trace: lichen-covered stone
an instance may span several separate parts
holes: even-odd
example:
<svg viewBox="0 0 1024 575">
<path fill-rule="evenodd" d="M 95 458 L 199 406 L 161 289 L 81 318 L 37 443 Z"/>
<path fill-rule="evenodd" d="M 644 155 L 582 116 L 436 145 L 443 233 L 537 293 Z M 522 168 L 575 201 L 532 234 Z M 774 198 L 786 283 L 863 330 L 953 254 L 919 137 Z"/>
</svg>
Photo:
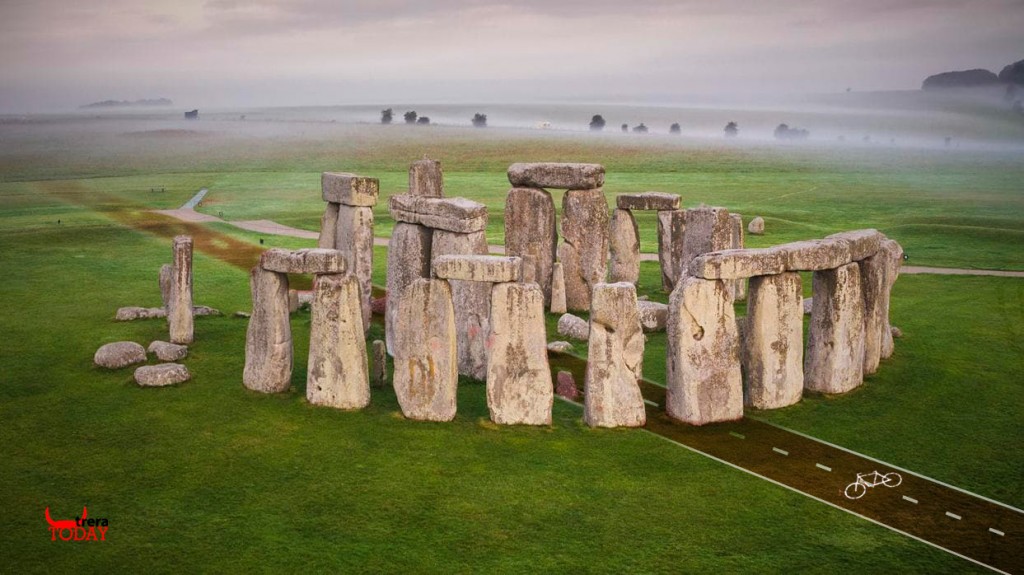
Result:
<svg viewBox="0 0 1024 575">
<path fill-rule="evenodd" d="M 834 269 L 847 264 L 851 262 L 850 247 L 847 242 L 837 239 L 825 240 L 813 240 L 794 242 L 775 246 L 771 249 L 780 251 L 783 255 L 786 271 L 817 271 Z"/>
<path fill-rule="evenodd" d="M 863 383 L 864 337 L 863 297 L 858 264 L 850 263 L 835 269 L 819 271 L 813 275 L 813 303 L 804 368 L 804 389 L 831 394 L 848 392 Z"/>
<path fill-rule="evenodd" d="M 662 285 L 663 291 L 671 292 L 677 282 L 682 266 L 684 255 L 684 247 L 686 228 L 686 212 L 682 210 L 667 210 L 658 212 L 658 221 L 657 226 L 659 263 L 661 267 Z"/>
<path fill-rule="evenodd" d="M 134 379 L 139 386 L 146 387 L 162 387 L 182 383 L 189 380 L 191 376 L 187 368 L 183 365 L 175 363 L 163 363 L 165 364 L 142 366 L 136 369 L 134 373 Z"/>
<path fill-rule="evenodd" d="M 395 320 L 402 294 L 407 286 L 417 279 L 430 277 L 431 259 L 432 230 L 423 226 L 399 222 L 394 225 L 388 247 L 386 284 L 388 299 L 385 316 L 386 343 L 389 354 L 394 356 Z"/>
<path fill-rule="evenodd" d="M 893 338 L 897 328 L 892 327 L 890 321 L 890 310 L 891 292 L 898 277 L 903 260 L 903 250 L 899 243 L 890 239 L 884 239 L 880 245 L 880 249 L 885 255 L 887 264 L 885 278 L 885 284 L 881 298 L 882 318 L 883 316 L 882 334 L 880 342 L 880 357 L 884 359 L 891 357 L 894 352 L 894 343 Z"/>
<path fill-rule="evenodd" d="M 455 318 L 457 330 L 457 352 L 459 373 L 477 380 L 485 380 L 487 371 L 487 349 L 486 344 L 489 325 L 491 285 L 486 283 L 450 279 L 449 283 L 455 307 Z M 434 230 L 432 239 L 431 256 L 435 263 L 441 257 L 447 255 L 486 255 L 489 251 L 483 231 L 470 234 L 462 234 L 441 230 Z"/>
<path fill-rule="evenodd" d="M 173 241 L 173 256 L 170 298 L 168 309 L 168 322 L 171 342 L 178 344 L 189 344 L 193 342 L 194 336 L 193 295 L 193 272 L 192 268 L 193 250 L 193 239 L 188 236 L 176 236 Z"/>
<path fill-rule="evenodd" d="M 443 173 L 440 161 L 425 158 L 412 163 L 409 170 L 409 195 L 440 198 L 444 196 Z"/>
<path fill-rule="evenodd" d="M 243 382 L 247 389 L 267 393 L 285 392 L 289 387 L 292 373 L 293 359 L 292 341 L 288 308 L 288 280 L 286 274 L 265 270 L 258 266 L 251 270 L 250 278 L 253 307 L 247 330 Z"/>
<path fill-rule="evenodd" d="M 701 207 L 685 209 L 685 231 L 682 260 L 678 272 L 680 278 L 684 275 L 692 275 L 688 270 L 689 263 L 696 257 L 706 253 L 730 249 L 732 245 L 732 226 L 728 210 L 720 207 Z"/>
<path fill-rule="evenodd" d="M 534 188 L 549 188 L 569 190 L 583 190 L 603 187 L 605 171 L 604 167 L 598 164 L 570 163 L 514 163 L 508 169 L 508 178 L 512 186 Z"/>
<path fill-rule="evenodd" d="M 348 269 L 342 252 L 335 249 L 327 249 L 317 248 L 296 250 L 292 251 L 280 248 L 273 248 L 262 252 L 260 259 L 260 267 L 265 270 L 273 272 L 289 274 L 326 274 L 345 273 Z"/>
<path fill-rule="evenodd" d="M 566 297 L 568 310 L 585 311 L 590 308 L 590 298 L 594 286 L 606 280 L 609 248 L 609 213 L 604 192 L 600 189 L 574 189 L 564 193 L 561 226 L 564 243 L 559 247 L 559 259 L 562 263 L 566 281 Z M 571 253 L 565 250 L 566 246 L 572 247 Z"/>
<path fill-rule="evenodd" d="M 551 299 L 549 311 L 554 314 L 561 314 L 566 313 L 567 309 L 566 300 L 566 291 L 564 269 L 561 262 L 555 262 L 552 269 L 551 294 Z"/>
<path fill-rule="evenodd" d="M 557 323 L 557 332 L 561 335 L 575 339 L 584 341 L 589 339 L 589 322 L 579 317 L 569 313 L 565 313 L 559 319 Z"/>
<path fill-rule="evenodd" d="M 393 384 L 399 404 L 405 417 L 416 420 L 437 421 L 451 421 L 456 415 L 456 396 L 458 377 L 456 349 L 455 319 L 451 291 L 447 281 L 421 278 L 413 281 L 406 289 L 399 304 L 395 328 Z"/>
<path fill-rule="evenodd" d="M 625 209 L 617 209 L 613 211 L 610 223 L 610 248 L 611 254 L 609 276 L 611 282 L 627 282 L 635 285 L 639 278 L 640 251 L 639 234 L 635 219 L 630 211 Z"/>
<path fill-rule="evenodd" d="M 307 374 L 306 397 L 311 404 L 328 406 L 345 410 L 360 409 L 370 404 L 369 377 L 358 279 L 348 274 L 330 274 L 319 276 L 315 286 L 310 325 L 310 339 Z"/>
<path fill-rule="evenodd" d="M 434 258 L 432 270 L 435 277 L 442 279 L 495 283 L 514 282 L 519 280 L 523 265 L 521 259 L 517 257 L 482 255 L 444 255 Z"/>
<path fill-rule="evenodd" d="M 594 427 L 640 427 L 646 424 L 645 405 L 637 382 L 642 376 L 642 363 L 645 340 L 637 313 L 636 286 L 622 282 L 610 284 L 599 284 L 595 287 L 591 312 L 588 357 L 585 377 L 584 418 L 587 425 Z"/>
<path fill-rule="evenodd" d="M 169 362 L 178 361 L 185 358 L 188 354 L 188 346 L 175 344 L 168 342 L 156 340 L 149 345 L 147 352 L 155 354 L 160 361 Z"/>
<path fill-rule="evenodd" d="M 327 203 L 321 222 L 320 234 L 318 238 L 318 248 L 327 249 L 337 249 L 337 229 L 339 209 L 340 205 L 335 203 Z"/>
<path fill-rule="evenodd" d="M 758 216 L 752 219 L 748 224 L 747 229 L 748 233 L 755 235 L 763 235 L 765 227 L 765 222 L 763 218 Z"/>
<path fill-rule="evenodd" d="M 370 301 L 372 294 L 373 251 L 374 233 L 374 221 L 372 209 L 368 207 L 356 207 L 340 205 L 337 226 L 337 244 L 345 263 L 346 270 L 358 280 L 360 295 L 359 299 L 364 332 L 369 329 L 371 314 Z"/>
<path fill-rule="evenodd" d="M 119 369 L 131 365 L 144 362 L 146 361 L 146 351 L 144 347 L 138 343 L 126 341 L 105 344 L 94 353 L 94 363 L 98 366 L 110 369 Z"/>
<path fill-rule="evenodd" d="M 646 192 L 633 194 L 621 194 L 616 197 L 616 207 L 620 209 L 638 211 L 652 211 L 679 210 L 681 203 L 681 197 L 677 194 L 650 191 Z"/>
<path fill-rule="evenodd" d="M 750 281 L 747 305 L 747 314 L 742 340 L 741 355 L 746 381 L 745 405 L 761 409 L 776 409 L 800 402 L 803 388 L 803 337 L 802 282 L 799 273 L 788 272 L 777 275 L 753 277 Z"/>
<path fill-rule="evenodd" d="M 766 275 L 776 275 L 786 271 L 786 252 L 776 248 L 763 248 L 761 249 L 731 249 L 708 253 L 695 257 L 691 262 L 689 267 L 691 275 L 705 279 L 714 279 L 733 280 Z"/>
<path fill-rule="evenodd" d="M 886 237 L 875 229 L 863 229 L 843 232 L 827 236 L 825 240 L 833 240 L 837 239 L 847 243 L 850 251 L 850 257 L 852 261 L 859 261 L 872 256 L 878 252 L 881 241 Z"/>
<path fill-rule="evenodd" d="M 555 206 L 550 193 L 543 189 L 525 188 L 511 188 L 506 197 L 504 220 L 506 255 L 524 257 L 533 256 L 534 279 L 540 286 L 545 298 L 545 307 L 551 304 L 551 278 L 557 250 L 557 232 Z"/>
<path fill-rule="evenodd" d="M 644 301 L 638 301 L 637 307 L 638 315 L 643 331 L 648 333 L 653 332 L 661 332 L 666 330 L 668 315 L 668 305 L 658 302 Z"/>
<path fill-rule="evenodd" d="M 376 205 L 379 194 L 379 182 L 377 178 L 364 177 L 349 173 L 323 172 L 321 177 L 322 199 L 326 202 L 355 207 L 372 207 Z"/>
<path fill-rule="evenodd" d="M 487 372 L 487 399 L 491 420 L 499 424 L 550 425 L 553 399 L 553 385 L 547 357 L 543 293 L 537 284 L 504 283 L 493 286 L 491 299 L 490 334 L 488 339 L 489 353 Z"/>
<path fill-rule="evenodd" d="M 573 350 L 574 346 L 570 343 L 566 341 L 552 341 L 547 344 L 547 348 L 549 352 L 560 353 L 567 353 Z"/>
<path fill-rule="evenodd" d="M 438 198 L 410 195 L 394 195 L 389 198 L 390 214 L 395 221 L 423 225 L 435 229 L 467 234 L 482 231 L 487 227 L 487 210 L 485 205 L 463 198 Z"/>
<path fill-rule="evenodd" d="M 873 255 L 857 262 L 859 268 L 864 310 L 864 347 L 863 370 L 864 375 L 874 374 L 878 369 L 881 357 L 883 333 L 885 322 L 885 312 L 883 296 L 886 286 L 886 275 L 888 266 L 887 255 L 884 251 L 880 250 Z"/>
</svg>

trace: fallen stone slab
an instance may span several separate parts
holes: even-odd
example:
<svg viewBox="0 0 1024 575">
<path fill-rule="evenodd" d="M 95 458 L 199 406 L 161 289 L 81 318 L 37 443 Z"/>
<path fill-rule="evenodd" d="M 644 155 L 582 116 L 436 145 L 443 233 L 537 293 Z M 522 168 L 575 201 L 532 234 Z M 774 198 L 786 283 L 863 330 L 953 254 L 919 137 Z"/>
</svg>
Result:
<svg viewBox="0 0 1024 575">
<path fill-rule="evenodd" d="M 552 419 L 553 387 L 547 353 L 543 293 L 537 284 L 502 283 L 493 286 L 491 298 L 490 332 L 488 338 L 489 353 L 486 382 L 487 400 L 491 421 L 503 425 L 550 425 Z"/>
<path fill-rule="evenodd" d="M 425 157 L 412 163 L 409 170 L 409 195 L 440 198 L 444 196 L 443 173 L 440 161 L 434 160 Z"/>
<path fill-rule="evenodd" d="M 186 366 L 175 363 L 164 363 L 164 364 L 144 366 L 137 368 L 134 373 L 134 379 L 139 386 L 146 387 L 162 387 L 182 383 L 189 380 L 191 376 Z"/>
<path fill-rule="evenodd" d="M 604 167 L 598 164 L 574 163 L 514 163 L 508 169 L 508 178 L 512 186 L 536 188 L 550 188 L 568 190 L 583 190 L 603 187 L 605 171 Z"/>
<path fill-rule="evenodd" d="M 501 283 L 518 281 L 523 267 L 521 258 L 517 257 L 494 256 L 488 255 L 442 255 L 433 260 L 433 275 L 440 279 L 450 279 L 480 282 Z"/>
<path fill-rule="evenodd" d="M 171 362 L 178 361 L 185 358 L 188 353 L 188 346 L 175 344 L 168 342 L 156 340 L 150 343 L 147 352 L 155 354 L 160 361 Z"/>
<path fill-rule="evenodd" d="M 115 316 L 115 321 L 131 321 L 143 319 L 158 319 L 167 317 L 167 310 L 164 308 L 148 308 L 130 306 L 117 309 Z M 193 315 L 197 317 L 202 316 L 217 316 L 222 315 L 219 310 L 206 306 L 193 306 Z"/>
<path fill-rule="evenodd" d="M 848 242 L 838 239 L 801 241 L 783 244 L 769 248 L 782 252 L 786 271 L 817 271 L 834 269 L 847 264 L 851 262 L 850 246 Z"/>
<path fill-rule="evenodd" d="M 110 369 L 119 369 L 131 365 L 144 362 L 146 361 L 146 351 L 143 346 L 137 343 L 129 341 L 120 341 L 106 344 L 100 347 L 94 354 L 94 363 L 98 366 Z"/>
<path fill-rule="evenodd" d="M 653 332 L 661 332 L 666 330 L 669 311 L 669 305 L 657 302 L 638 300 L 637 305 L 638 315 L 643 331 L 648 333 Z"/>
<path fill-rule="evenodd" d="M 326 202 L 354 207 L 372 207 L 377 204 L 379 193 L 379 182 L 377 178 L 364 177 L 349 173 L 329 172 L 323 172 L 321 177 L 322 193 L 322 199 Z"/>
<path fill-rule="evenodd" d="M 882 240 L 886 239 L 882 233 L 874 229 L 863 229 L 843 232 L 826 236 L 825 240 L 833 240 L 837 239 L 847 243 L 850 250 L 850 256 L 852 261 L 860 261 L 873 255 L 878 252 Z"/>
<path fill-rule="evenodd" d="M 402 194 L 389 197 L 389 205 L 391 216 L 395 221 L 416 224 L 421 224 L 431 228 L 464 234 L 482 231 L 487 227 L 487 209 L 484 205 L 465 198 L 437 198 Z"/>
<path fill-rule="evenodd" d="M 653 211 L 676 210 L 680 209 L 681 203 L 681 196 L 677 194 L 650 191 L 636 194 L 620 194 L 616 199 L 616 208 L 621 209 L 635 211 Z"/>
<path fill-rule="evenodd" d="M 590 427 L 640 427 L 646 423 L 646 412 L 638 381 L 642 376 L 642 365 L 645 340 L 637 313 L 636 286 L 625 282 L 609 284 L 599 284 L 595 287 L 591 315 L 587 365 L 585 375 L 584 420 Z"/>
<path fill-rule="evenodd" d="M 280 273 L 303 274 L 331 274 L 344 273 L 348 270 L 343 253 L 335 249 L 312 248 L 292 251 L 280 248 L 273 248 L 262 252 L 260 260 L 260 267 L 267 271 Z"/>
<path fill-rule="evenodd" d="M 547 348 L 549 352 L 560 353 L 567 353 L 573 350 L 574 346 L 570 343 L 566 341 L 553 341 L 547 344 Z"/>
<path fill-rule="evenodd" d="M 589 333 L 590 329 L 588 321 L 569 313 L 565 313 L 559 319 L 557 325 L 557 332 L 561 335 L 579 340 L 585 340 L 589 339 Z"/>
<path fill-rule="evenodd" d="M 434 421 L 451 421 L 456 415 L 456 396 L 458 377 L 458 362 L 456 354 L 456 329 L 451 290 L 447 281 L 421 278 L 413 281 L 405 291 L 399 305 L 395 328 L 393 386 L 402 412 L 408 419 Z"/>
<path fill-rule="evenodd" d="M 777 248 L 752 248 L 748 249 L 730 249 L 708 253 L 695 257 L 689 264 L 690 275 L 706 279 L 735 280 L 767 275 L 774 275 L 787 271 L 787 255 L 785 251 Z"/>
<path fill-rule="evenodd" d="M 555 206 L 551 194 L 545 190 L 532 188 L 511 188 L 506 196 L 504 220 L 506 255 L 524 257 L 533 256 L 532 267 L 534 281 L 540 285 L 545 297 L 545 305 L 549 305 L 551 300 L 551 278 L 557 251 L 557 231 Z"/>
</svg>

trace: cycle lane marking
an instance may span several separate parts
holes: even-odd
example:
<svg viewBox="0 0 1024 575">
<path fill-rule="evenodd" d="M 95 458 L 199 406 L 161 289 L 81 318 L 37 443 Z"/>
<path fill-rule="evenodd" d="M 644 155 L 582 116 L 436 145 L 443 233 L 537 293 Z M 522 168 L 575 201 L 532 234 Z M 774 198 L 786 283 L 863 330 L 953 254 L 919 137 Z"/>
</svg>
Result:
<svg viewBox="0 0 1024 575">
<path fill-rule="evenodd" d="M 945 515 L 955 520 L 961 520 L 962 518 L 960 515 L 947 511 L 946 510 Z"/>
<path fill-rule="evenodd" d="M 773 447 L 772 450 L 775 452 L 780 454 L 784 456 L 788 456 L 789 452 L 785 450 L 781 449 L 777 447 Z"/>
<path fill-rule="evenodd" d="M 821 469 L 827 472 L 831 472 L 833 468 L 824 465 L 820 463 L 815 463 L 816 467 Z"/>
<path fill-rule="evenodd" d="M 918 500 L 905 495 L 901 497 L 903 498 L 902 499 L 914 504 L 919 504 Z"/>
<path fill-rule="evenodd" d="M 993 528 L 989 528 L 988 531 L 1000 537 L 1005 536 L 1004 532 Z"/>
</svg>

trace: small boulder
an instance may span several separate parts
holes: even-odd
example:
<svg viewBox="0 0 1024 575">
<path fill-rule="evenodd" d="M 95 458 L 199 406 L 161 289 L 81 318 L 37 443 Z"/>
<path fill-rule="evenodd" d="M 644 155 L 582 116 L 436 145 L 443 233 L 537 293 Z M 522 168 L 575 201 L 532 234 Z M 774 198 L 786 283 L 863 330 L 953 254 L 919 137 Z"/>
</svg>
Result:
<svg viewBox="0 0 1024 575">
<path fill-rule="evenodd" d="M 567 371 L 559 371 L 557 374 L 557 380 L 555 393 L 561 397 L 566 399 L 575 401 L 579 399 L 581 394 L 574 380 L 572 373 Z"/>
<path fill-rule="evenodd" d="M 813 305 L 813 297 L 809 298 L 804 298 L 802 302 L 804 315 L 809 315 L 812 313 Z"/>
<path fill-rule="evenodd" d="M 234 313 L 234 317 L 239 318 L 244 318 L 246 319 L 251 317 L 251 313 L 242 311 L 237 311 Z"/>
<path fill-rule="evenodd" d="M 376 298 L 371 298 L 370 306 L 372 314 L 379 315 L 385 315 L 387 308 L 387 295 Z"/>
<path fill-rule="evenodd" d="M 138 343 L 127 341 L 106 344 L 100 347 L 94 355 L 94 363 L 98 366 L 110 369 L 117 369 L 146 361 L 146 350 Z"/>
<path fill-rule="evenodd" d="M 557 332 L 561 335 L 580 340 L 588 340 L 590 329 L 588 321 L 572 314 L 566 313 L 561 316 L 557 324 Z"/>
<path fill-rule="evenodd" d="M 901 329 L 895 326 L 891 326 L 891 333 L 894 338 L 900 338 L 904 335 Z"/>
<path fill-rule="evenodd" d="M 144 387 L 162 387 L 182 383 L 189 380 L 191 376 L 187 368 L 183 365 L 175 363 L 165 363 L 165 364 L 142 366 L 135 370 L 134 377 L 137 384 Z"/>
<path fill-rule="evenodd" d="M 573 350 L 574 346 L 570 343 L 566 341 L 554 341 L 547 344 L 547 348 L 549 352 L 562 353 L 567 353 Z"/>
<path fill-rule="evenodd" d="M 188 347 L 184 345 L 180 345 L 158 340 L 151 342 L 148 348 L 148 353 L 154 353 L 160 361 L 169 362 L 177 361 L 185 358 L 188 353 Z"/>
<path fill-rule="evenodd" d="M 118 309 L 115 316 L 115 321 L 132 321 L 142 319 L 166 318 L 167 313 L 165 308 L 148 308 L 133 306 L 123 307 Z"/>
<path fill-rule="evenodd" d="M 748 233 L 755 235 L 763 235 L 765 223 L 763 217 L 758 216 L 749 221 L 747 229 Z"/>
</svg>

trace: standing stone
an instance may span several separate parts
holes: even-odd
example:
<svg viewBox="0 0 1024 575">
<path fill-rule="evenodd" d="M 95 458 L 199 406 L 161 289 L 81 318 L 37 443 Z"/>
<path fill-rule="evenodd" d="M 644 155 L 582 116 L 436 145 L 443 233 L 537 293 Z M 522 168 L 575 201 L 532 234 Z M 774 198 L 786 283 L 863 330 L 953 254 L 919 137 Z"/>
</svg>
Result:
<svg viewBox="0 0 1024 575">
<path fill-rule="evenodd" d="M 432 197 L 440 198 L 444 196 L 443 177 L 443 173 L 440 161 L 425 158 L 412 163 L 409 170 L 409 195 Z"/>
<path fill-rule="evenodd" d="M 266 393 L 284 392 L 289 388 L 292 372 L 293 351 L 288 309 L 288 280 L 286 274 L 264 270 L 257 266 L 252 269 L 250 276 L 253 307 L 247 331 L 243 384 L 249 389 Z"/>
<path fill-rule="evenodd" d="M 521 283 L 531 283 L 538 284 L 536 258 L 531 255 L 526 255 L 521 257 L 521 271 L 520 276 L 517 281 Z"/>
<path fill-rule="evenodd" d="M 487 399 L 491 420 L 499 424 L 550 425 L 553 400 L 553 384 L 547 356 L 543 293 L 537 284 L 501 283 L 493 286 L 491 299 L 492 303 L 488 344 L 490 351 L 487 370 Z"/>
<path fill-rule="evenodd" d="M 891 357 L 894 351 L 893 333 L 897 328 L 892 327 L 890 321 L 890 312 L 891 292 L 899 275 L 899 271 L 903 261 L 903 250 L 899 243 L 890 239 L 886 239 L 881 242 L 880 251 L 885 254 L 887 263 L 884 288 L 882 292 L 882 300 L 881 304 L 883 321 L 880 345 L 880 355 L 883 359 Z"/>
<path fill-rule="evenodd" d="M 430 421 L 451 421 L 456 416 L 456 394 L 458 379 L 456 348 L 456 326 L 451 291 L 446 280 L 415 279 L 407 288 L 399 304 L 395 328 L 393 385 L 400 406 L 406 418 Z"/>
<path fill-rule="evenodd" d="M 744 234 L 741 214 L 730 214 L 731 236 L 730 249 L 744 249 Z M 747 280 L 741 278 L 732 281 L 734 300 L 744 300 L 747 296 Z"/>
<path fill-rule="evenodd" d="M 747 230 L 750 234 L 755 235 L 763 235 L 765 223 L 763 217 L 757 216 L 750 221 L 748 225 Z"/>
<path fill-rule="evenodd" d="M 329 274 L 319 276 L 314 292 L 314 301 L 312 307 L 306 395 L 311 404 L 324 405 L 341 409 L 361 409 L 370 403 L 369 377 L 360 303 L 360 290 L 357 279 L 349 274 Z"/>
<path fill-rule="evenodd" d="M 551 300 L 551 277 L 557 249 L 557 236 L 555 206 L 550 193 L 543 189 L 523 188 L 511 188 L 506 197 L 504 220 L 506 255 L 523 257 L 532 256 L 535 281 L 539 284 L 544 295 L 545 306 L 549 305 Z"/>
<path fill-rule="evenodd" d="M 563 398 L 571 401 L 575 401 L 579 399 L 580 393 L 577 387 L 572 373 L 568 371 L 558 371 L 557 377 L 555 393 Z"/>
<path fill-rule="evenodd" d="M 864 376 L 875 373 L 879 367 L 883 335 L 882 331 L 885 325 L 883 294 L 886 286 L 886 274 L 888 266 L 888 256 L 882 249 L 875 254 L 858 262 L 863 299 L 864 327 L 864 346 L 863 369 Z"/>
<path fill-rule="evenodd" d="M 664 291 L 671 292 L 677 282 L 683 259 L 683 246 L 685 239 L 685 210 L 665 210 L 658 212 L 658 222 L 657 226 L 659 253 L 659 262 L 662 274 L 662 287 Z"/>
<path fill-rule="evenodd" d="M 598 188 L 589 190 L 575 189 L 567 191 L 563 197 L 562 228 L 563 244 L 559 248 L 559 259 L 562 263 L 566 282 L 567 309 L 574 311 L 585 311 L 590 308 L 591 296 L 594 286 L 605 281 L 609 248 L 609 215 L 607 203 L 603 190 Z"/>
<path fill-rule="evenodd" d="M 180 344 L 189 344 L 193 342 L 194 334 L 193 301 L 193 273 L 192 269 L 193 247 L 193 239 L 188 236 L 176 236 L 173 241 L 173 262 L 170 305 L 168 307 L 168 319 L 171 343 Z"/>
<path fill-rule="evenodd" d="M 387 352 L 385 342 L 380 340 L 374 340 L 372 343 L 371 383 L 374 387 L 383 388 L 387 379 Z"/>
<path fill-rule="evenodd" d="M 759 276 L 751 279 L 744 335 L 742 339 L 741 357 L 746 379 L 745 405 L 760 409 L 776 409 L 800 402 L 803 388 L 803 334 L 802 283 L 800 273 L 788 272 L 779 275 Z"/>
<path fill-rule="evenodd" d="M 639 235 L 636 221 L 631 211 L 624 209 L 615 209 L 612 214 L 610 226 L 610 248 L 611 252 L 610 271 L 610 281 L 637 284 L 639 277 L 640 249 Z"/>
<path fill-rule="evenodd" d="M 361 314 L 365 333 L 370 327 L 372 286 L 373 226 L 374 222 L 372 208 L 340 205 L 337 223 L 337 246 L 346 262 L 348 271 L 357 278 L 360 290 Z"/>
<path fill-rule="evenodd" d="M 681 267 L 678 271 L 680 275 L 691 275 L 688 271 L 688 265 L 695 257 L 705 253 L 729 249 L 733 240 L 732 226 L 728 210 L 724 208 L 712 207 L 692 208 L 685 210 L 685 235 Z"/>
<path fill-rule="evenodd" d="M 491 284 L 487 283 L 452 279 L 449 283 L 455 307 L 455 316 L 457 339 L 458 370 L 460 374 L 479 380 L 485 380 L 487 372 L 487 349 L 486 344 L 489 327 Z M 464 234 L 441 230 L 434 230 L 431 251 L 433 261 L 444 255 L 487 255 L 488 248 L 484 231 Z"/>
<path fill-rule="evenodd" d="M 813 276 L 813 304 L 804 370 L 804 381 L 805 389 L 831 394 L 848 392 L 863 382 L 864 330 L 863 299 L 859 268 L 855 262 L 834 269 L 815 272 Z"/>
<path fill-rule="evenodd" d="M 432 230 L 421 225 L 398 222 L 394 226 L 388 247 L 386 284 L 388 301 L 385 320 L 386 342 L 388 353 L 394 357 L 395 323 L 402 295 L 406 287 L 418 278 L 430 278 Z"/>
<path fill-rule="evenodd" d="M 550 313 L 557 314 L 563 314 L 567 312 L 564 270 L 561 262 L 554 262 L 552 272 Z"/>
<path fill-rule="evenodd" d="M 585 422 L 591 427 L 640 427 L 646 424 L 645 405 L 637 382 L 642 376 L 642 363 L 645 340 L 637 313 L 636 289 L 633 284 L 623 283 L 599 284 L 595 287 L 591 311 L 588 358 L 585 376 Z"/>
<path fill-rule="evenodd" d="M 320 233 L 318 240 L 318 248 L 329 249 L 336 249 L 337 243 L 337 230 L 339 210 L 339 204 L 331 202 L 329 202 L 322 217 Z"/>
<path fill-rule="evenodd" d="M 163 307 L 166 312 L 169 308 L 171 296 L 171 287 L 173 272 L 173 267 L 169 264 L 163 264 L 160 269 L 159 274 L 159 282 Z"/>
<path fill-rule="evenodd" d="M 743 414 L 743 399 L 737 324 L 728 285 L 725 280 L 707 280 L 694 277 L 683 277 L 671 296 L 668 326 L 668 345 L 666 409 L 671 417 L 694 425 L 742 419 Z"/>
<path fill-rule="evenodd" d="M 299 307 L 299 298 L 298 291 L 293 289 L 289 289 L 288 294 L 288 309 L 290 314 L 298 311 Z"/>
</svg>

